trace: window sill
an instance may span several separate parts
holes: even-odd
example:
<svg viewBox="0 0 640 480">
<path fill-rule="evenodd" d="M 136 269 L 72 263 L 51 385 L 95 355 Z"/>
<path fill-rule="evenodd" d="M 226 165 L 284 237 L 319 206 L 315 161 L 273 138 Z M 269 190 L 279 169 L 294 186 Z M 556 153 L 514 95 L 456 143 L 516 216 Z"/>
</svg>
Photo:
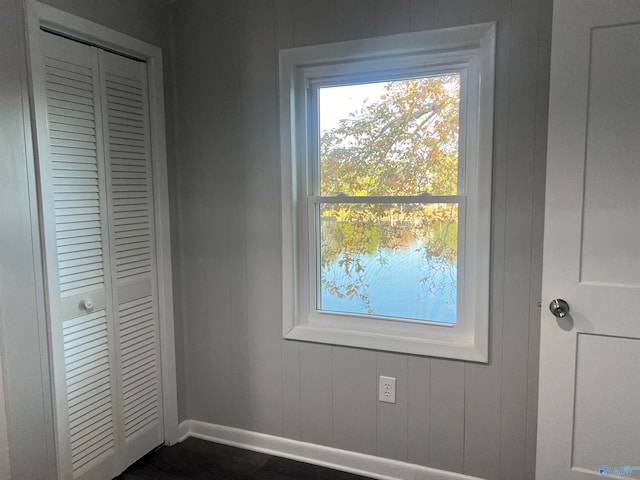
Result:
<svg viewBox="0 0 640 480">
<path fill-rule="evenodd" d="M 488 363 L 488 352 L 487 345 L 476 345 L 472 340 L 466 343 L 451 339 L 416 338 L 408 335 L 411 329 L 407 329 L 407 335 L 396 334 L 392 335 L 368 332 L 317 325 L 296 325 L 283 335 L 285 339 L 369 349 L 425 356 L 429 356 L 483 363 Z M 402 330 L 401 326 L 398 330 Z"/>
</svg>

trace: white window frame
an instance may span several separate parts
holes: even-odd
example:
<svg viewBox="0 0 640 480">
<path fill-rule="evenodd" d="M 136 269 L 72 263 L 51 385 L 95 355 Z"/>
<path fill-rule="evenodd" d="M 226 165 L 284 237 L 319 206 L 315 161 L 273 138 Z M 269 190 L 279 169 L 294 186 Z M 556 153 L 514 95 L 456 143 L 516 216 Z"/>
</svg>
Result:
<svg viewBox="0 0 640 480">
<path fill-rule="evenodd" d="M 280 101 L 283 256 L 283 336 L 288 339 L 481 362 L 488 362 L 491 189 L 496 26 L 494 22 L 453 28 L 289 49 L 280 51 Z M 322 311 L 316 309 L 315 210 L 318 204 L 336 202 L 337 197 L 320 197 L 314 184 L 317 173 L 317 87 L 371 82 L 458 72 L 461 76 L 459 155 L 459 182 L 457 195 L 437 197 L 383 197 L 379 201 L 403 203 L 434 203 L 453 202 L 459 204 L 457 321 L 455 325 Z M 340 197 L 341 203 L 370 202 L 372 197 Z"/>
</svg>

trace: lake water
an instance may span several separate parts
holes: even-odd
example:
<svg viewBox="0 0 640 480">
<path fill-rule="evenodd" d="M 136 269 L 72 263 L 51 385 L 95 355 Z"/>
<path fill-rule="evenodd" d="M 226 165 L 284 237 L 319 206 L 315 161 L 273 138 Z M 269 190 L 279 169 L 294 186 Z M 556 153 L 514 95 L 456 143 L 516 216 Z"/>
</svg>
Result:
<svg viewBox="0 0 640 480">
<path fill-rule="evenodd" d="M 385 249 L 372 255 L 362 255 L 360 264 L 364 267 L 366 283 L 370 286 L 359 293 L 367 293 L 370 298 L 370 306 L 375 315 L 451 323 L 456 323 L 457 271 L 455 265 L 447 262 L 438 257 L 426 259 L 423 246 L 419 243 L 413 243 L 405 248 L 397 250 Z M 339 312 L 367 314 L 367 310 L 358 296 L 351 299 L 346 296 L 342 298 L 330 293 L 323 287 L 321 294 L 322 310 Z M 349 281 L 344 279 L 344 271 L 338 264 L 339 258 L 321 272 L 324 279 L 330 281 Z M 385 258 L 387 262 L 380 262 L 381 257 Z"/>
</svg>

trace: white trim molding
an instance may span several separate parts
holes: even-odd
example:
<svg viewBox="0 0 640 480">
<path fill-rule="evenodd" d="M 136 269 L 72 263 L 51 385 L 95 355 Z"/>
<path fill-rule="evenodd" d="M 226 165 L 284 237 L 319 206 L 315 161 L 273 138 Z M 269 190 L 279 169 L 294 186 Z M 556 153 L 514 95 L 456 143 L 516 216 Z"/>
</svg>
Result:
<svg viewBox="0 0 640 480">
<path fill-rule="evenodd" d="M 179 429 L 181 441 L 191 437 L 276 456 L 381 480 L 482 480 L 480 478 L 409 463 L 311 443 L 215 424 L 194 420 L 186 420 L 179 424 Z"/>
<path fill-rule="evenodd" d="M 177 441 L 181 442 L 185 440 L 191 436 L 189 429 L 190 427 L 190 420 L 185 420 L 178 425 L 178 436 L 179 440 Z"/>
</svg>

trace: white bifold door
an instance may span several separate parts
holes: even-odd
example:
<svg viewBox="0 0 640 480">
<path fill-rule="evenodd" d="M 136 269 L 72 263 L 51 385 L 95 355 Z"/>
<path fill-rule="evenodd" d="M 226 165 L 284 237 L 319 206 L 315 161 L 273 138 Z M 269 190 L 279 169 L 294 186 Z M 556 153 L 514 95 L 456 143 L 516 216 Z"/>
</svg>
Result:
<svg viewBox="0 0 640 480">
<path fill-rule="evenodd" d="M 44 109 L 47 135 L 39 137 L 38 163 L 51 341 L 59 469 L 63 479 L 111 479 L 164 440 L 155 250 L 150 143 L 145 63 L 47 32 L 42 31 L 42 70 L 34 81 L 35 108 Z"/>
</svg>

